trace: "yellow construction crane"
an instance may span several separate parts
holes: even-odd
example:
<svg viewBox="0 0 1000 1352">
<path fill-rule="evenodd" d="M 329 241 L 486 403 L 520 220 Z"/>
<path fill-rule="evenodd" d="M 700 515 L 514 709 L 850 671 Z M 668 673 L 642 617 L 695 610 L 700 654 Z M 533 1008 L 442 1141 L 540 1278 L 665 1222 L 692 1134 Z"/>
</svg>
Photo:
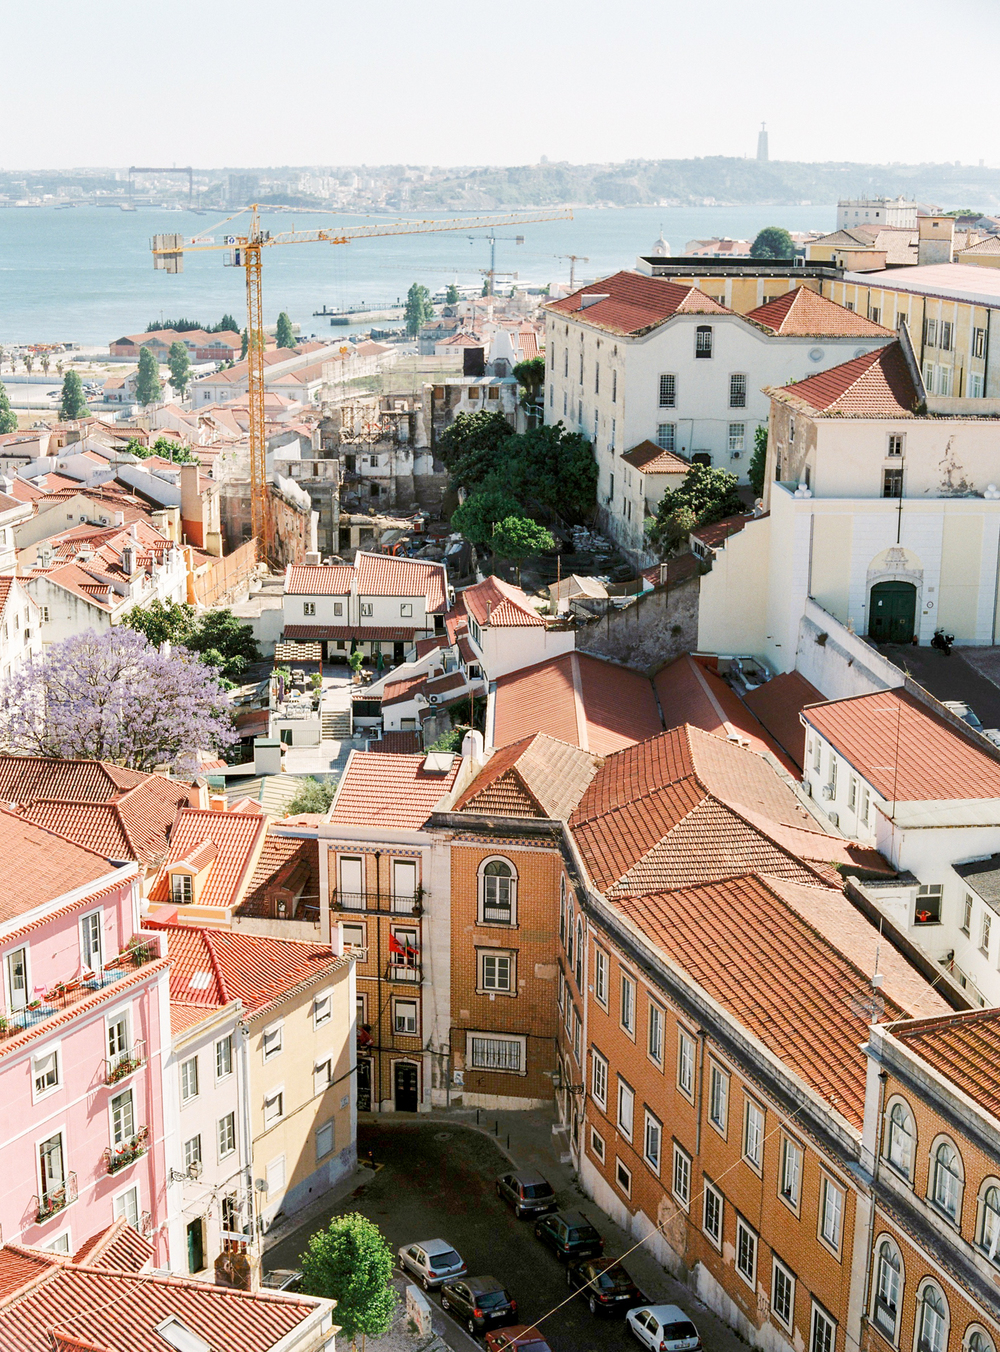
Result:
<svg viewBox="0 0 1000 1352">
<path fill-rule="evenodd" d="M 271 529 L 266 504 L 266 486 L 264 412 L 264 336 L 262 313 L 262 249 L 292 243 L 314 243 L 347 244 L 360 239 L 400 235 L 491 229 L 519 224 L 572 219 L 572 213 L 566 210 L 443 220 L 398 221 L 327 229 L 291 230 L 275 233 L 262 228 L 256 204 L 211 228 L 221 230 L 249 211 L 249 225 L 243 224 L 241 232 L 226 233 L 222 243 L 201 243 L 198 236 L 190 241 L 180 234 L 157 234 L 152 238 L 153 268 L 171 273 L 182 272 L 185 253 L 225 250 L 225 264 L 245 268 L 247 311 L 247 344 L 252 531 L 264 560 L 271 558 Z"/>
</svg>

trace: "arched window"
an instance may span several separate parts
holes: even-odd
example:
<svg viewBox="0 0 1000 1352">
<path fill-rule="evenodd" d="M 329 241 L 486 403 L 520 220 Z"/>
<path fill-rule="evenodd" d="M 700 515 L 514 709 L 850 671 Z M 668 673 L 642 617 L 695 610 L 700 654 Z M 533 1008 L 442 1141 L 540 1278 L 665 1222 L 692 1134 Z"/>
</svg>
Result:
<svg viewBox="0 0 1000 1352">
<path fill-rule="evenodd" d="M 923 1287 L 918 1299 L 916 1323 L 917 1331 L 917 1352 L 945 1352 L 947 1344 L 948 1324 L 948 1311 L 944 1296 L 934 1283 L 928 1282 Z"/>
<path fill-rule="evenodd" d="M 995 1352 L 994 1344 L 989 1336 L 981 1328 L 971 1325 L 966 1334 L 964 1341 L 965 1352 Z"/>
<path fill-rule="evenodd" d="M 932 1152 L 930 1187 L 930 1196 L 935 1205 L 950 1218 L 957 1221 L 960 1213 L 963 1183 L 963 1170 L 960 1156 L 949 1140 L 942 1140 L 935 1145 Z"/>
<path fill-rule="evenodd" d="M 912 1178 L 914 1135 L 913 1117 L 903 1100 L 897 1100 L 891 1104 L 888 1115 L 886 1146 L 886 1156 L 891 1164 L 908 1179 Z"/>
<path fill-rule="evenodd" d="M 584 935 L 582 916 L 578 916 L 576 924 L 576 945 L 575 968 L 575 977 L 577 986 L 582 992 L 583 982 Z"/>
<path fill-rule="evenodd" d="M 978 1243 L 981 1248 L 993 1262 L 1000 1264 L 1000 1185 L 995 1181 L 988 1181 L 982 1191 L 980 1199 L 980 1216 L 978 1230 Z"/>
<path fill-rule="evenodd" d="M 569 967 L 572 970 L 574 956 L 574 915 L 571 901 L 567 906 L 567 921 L 565 945 Z"/>
<path fill-rule="evenodd" d="M 890 1239 L 884 1238 L 877 1246 L 877 1264 L 873 1313 L 873 1320 L 881 1330 L 891 1341 L 895 1341 L 902 1293 L 902 1263 L 898 1248 Z"/>
<path fill-rule="evenodd" d="M 560 941 L 565 947 L 566 937 L 566 886 L 565 875 L 560 880 L 560 904 L 559 927 L 559 935 Z"/>
<path fill-rule="evenodd" d="M 480 867 L 480 911 L 479 924 L 516 924 L 516 907 L 517 875 L 510 862 L 502 857 L 486 860 Z"/>
</svg>

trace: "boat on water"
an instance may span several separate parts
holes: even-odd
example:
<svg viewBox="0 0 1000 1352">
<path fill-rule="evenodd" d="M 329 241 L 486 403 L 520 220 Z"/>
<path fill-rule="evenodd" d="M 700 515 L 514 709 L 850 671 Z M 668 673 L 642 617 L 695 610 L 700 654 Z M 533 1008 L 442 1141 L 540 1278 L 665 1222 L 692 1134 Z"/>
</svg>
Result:
<svg viewBox="0 0 1000 1352">
<path fill-rule="evenodd" d="M 70 202 L 56 203 L 54 210 L 75 209 L 77 203 Z"/>
<path fill-rule="evenodd" d="M 125 203 L 121 203 L 120 206 L 120 210 L 124 212 L 137 212 L 138 208 L 134 205 Z"/>
</svg>

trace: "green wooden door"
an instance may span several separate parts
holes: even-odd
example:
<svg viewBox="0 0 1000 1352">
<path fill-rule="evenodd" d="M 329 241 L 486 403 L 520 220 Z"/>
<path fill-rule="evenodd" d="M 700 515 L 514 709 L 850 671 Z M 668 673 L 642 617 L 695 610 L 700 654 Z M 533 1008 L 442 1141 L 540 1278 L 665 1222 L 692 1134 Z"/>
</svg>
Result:
<svg viewBox="0 0 1000 1352">
<path fill-rule="evenodd" d="M 869 617 L 869 636 L 880 642 L 909 643 L 913 637 L 915 625 L 916 603 L 916 587 L 912 584 L 900 581 L 890 581 L 877 584 L 871 589 Z"/>
</svg>

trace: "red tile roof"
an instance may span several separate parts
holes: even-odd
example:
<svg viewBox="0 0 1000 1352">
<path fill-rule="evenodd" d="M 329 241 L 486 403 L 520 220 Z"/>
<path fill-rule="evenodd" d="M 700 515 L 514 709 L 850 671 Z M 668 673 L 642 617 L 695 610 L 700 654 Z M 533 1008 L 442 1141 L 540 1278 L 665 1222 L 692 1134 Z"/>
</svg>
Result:
<svg viewBox="0 0 1000 1352">
<path fill-rule="evenodd" d="M 461 758 L 456 755 L 446 773 L 428 772 L 425 768 L 426 758 L 422 755 L 405 755 L 352 751 L 339 786 L 330 817 L 331 822 L 419 829 L 441 800 L 451 792 L 461 765 Z"/>
<path fill-rule="evenodd" d="M 733 313 L 694 286 L 626 271 L 622 271 L 582 288 L 566 298 L 548 303 L 544 308 L 555 315 L 571 315 L 596 328 L 619 334 L 643 334 L 678 314 L 728 314 Z M 587 304 L 587 297 L 602 297 Z"/>
<path fill-rule="evenodd" d="M 253 876 L 236 914 L 243 916 L 270 916 L 272 912 L 268 904 L 268 895 L 274 888 L 291 892 L 295 902 L 295 919 L 318 919 L 319 895 L 319 851 L 318 840 L 315 836 L 307 839 L 277 835 L 269 832 Z"/>
<path fill-rule="evenodd" d="M 805 732 L 799 715 L 805 706 L 822 701 L 822 694 L 797 672 L 793 671 L 779 675 L 744 695 L 744 704 L 759 720 L 768 733 L 787 755 L 799 772 L 803 769 Z"/>
<path fill-rule="evenodd" d="M 708 548 L 714 550 L 723 544 L 727 539 L 743 530 L 754 517 L 744 514 L 738 514 L 708 525 L 697 527 L 690 532 L 691 536 L 699 541 Z"/>
<path fill-rule="evenodd" d="M 170 900 L 169 869 L 173 864 L 188 860 L 193 853 L 202 854 L 205 842 L 211 842 L 216 852 L 211 861 L 207 879 L 197 900 L 199 906 L 233 907 L 241 901 L 257 863 L 266 833 L 268 819 L 259 813 L 225 812 L 185 807 L 177 816 L 171 836 L 169 854 L 150 891 L 150 901 L 165 902 Z"/>
<path fill-rule="evenodd" d="M 990 1008 L 890 1026 L 888 1031 L 957 1088 L 995 1118 L 1000 1120 L 1000 1080 L 996 1071 L 1000 1062 L 1000 1009 Z"/>
<path fill-rule="evenodd" d="M 354 568 L 348 565 L 315 566 L 311 565 L 293 565 L 288 568 L 284 590 L 286 595 L 346 595 L 350 593 L 355 574 Z"/>
<path fill-rule="evenodd" d="M 422 741 L 419 733 L 415 731 L 382 732 L 381 738 L 368 743 L 367 750 L 371 752 L 398 754 L 418 754 L 422 752 Z"/>
<path fill-rule="evenodd" d="M 568 819 L 598 769 L 600 759 L 569 743 L 560 741 L 543 733 L 537 733 L 523 741 L 495 752 L 457 801 L 453 810 L 465 810 L 477 814 Z"/>
<path fill-rule="evenodd" d="M 907 692 L 893 689 L 805 708 L 803 716 L 885 800 L 902 802 L 1000 798 L 1000 763 Z"/>
<path fill-rule="evenodd" d="M 513 628 L 530 627 L 544 627 L 544 621 L 530 603 L 525 592 L 491 575 L 481 582 L 462 591 L 460 596 L 465 609 L 481 627 Z"/>
<path fill-rule="evenodd" d="M 5 922 L 109 875 L 113 869 L 105 857 L 50 830 L 27 821 L 10 811 L 0 809 L 0 856 L 8 861 L 3 886 L 0 890 L 0 922 Z"/>
<path fill-rule="evenodd" d="M 87 1263 L 92 1266 L 127 1271 L 141 1271 L 150 1264 L 154 1253 L 153 1246 L 129 1224 L 125 1218 L 119 1218 L 103 1230 L 95 1233 L 73 1254 L 74 1263 Z"/>
<path fill-rule="evenodd" d="M 688 461 L 673 453 L 658 446 L 650 440 L 646 439 L 628 451 L 622 453 L 621 459 L 630 466 L 647 474 L 663 473 L 668 474 L 685 474 L 692 468 Z"/>
<path fill-rule="evenodd" d="M 766 328 L 772 333 L 788 336 L 821 337 L 895 338 L 895 333 L 857 312 L 851 311 L 803 285 L 796 288 L 747 313 L 746 318 Z"/>
<path fill-rule="evenodd" d="M 426 608 L 429 613 L 443 612 L 447 603 L 446 571 L 443 564 L 400 558 L 388 555 L 364 553 L 359 551 L 355 560 L 357 575 L 357 591 L 359 596 L 422 596 L 426 598 Z"/>
<path fill-rule="evenodd" d="M 831 369 L 771 392 L 802 408 L 811 415 L 869 418 L 913 417 L 918 395 L 899 343 L 893 342 Z"/>
<path fill-rule="evenodd" d="M 353 638 L 359 642 L 378 641 L 410 643 L 417 632 L 415 628 L 368 626 L 338 626 L 292 625 L 284 627 L 283 638 L 288 641 L 316 642 L 338 640 L 347 641 Z"/>
</svg>

